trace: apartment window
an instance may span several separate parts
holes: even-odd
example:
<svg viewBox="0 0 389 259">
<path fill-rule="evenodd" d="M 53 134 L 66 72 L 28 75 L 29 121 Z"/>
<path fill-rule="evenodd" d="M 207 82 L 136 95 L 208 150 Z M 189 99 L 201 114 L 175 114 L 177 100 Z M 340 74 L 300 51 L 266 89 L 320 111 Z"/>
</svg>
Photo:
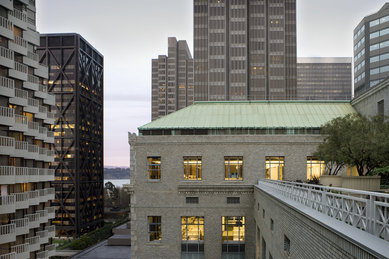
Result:
<svg viewBox="0 0 389 259">
<path fill-rule="evenodd" d="M 199 202 L 199 197 L 186 197 L 186 203 L 189 204 L 198 204 Z"/>
<path fill-rule="evenodd" d="M 182 238 L 181 249 L 182 259 L 200 259 L 204 258 L 204 217 L 198 216 L 185 216 L 181 218 L 181 226 Z"/>
<path fill-rule="evenodd" d="M 284 250 L 285 252 L 289 257 L 290 253 L 290 242 L 289 238 L 285 235 L 284 236 Z"/>
<path fill-rule="evenodd" d="M 161 240 L 162 235 L 161 234 L 161 216 L 150 216 L 148 217 L 149 231 L 149 241 L 157 241 Z"/>
<path fill-rule="evenodd" d="M 307 159 L 307 180 L 311 180 L 315 177 L 316 178 L 320 178 L 321 175 L 323 175 L 325 168 L 325 162 L 317 159 L 317 158 L 310 156 L 308 156 Z"/>
<path fill-rule="evenodd" d="M 196 157 L 184 157 L 184 176 L 185 180 L 201 180 L 201 157 L 194 156 Z"/>
<path fill-rule="evenodd" d="M 240 197 L 227 197 L 227 204 L 240 204 Z"/>
<path fill-rule="evenodd" d="M 284 163 L 284 157 L 282 156 L 271 156 L 273 157 L 267 156 L 266 159 L 266 179 L 277 180 L 281 180 L 283 179 Z"/>
<path fill-rule="evenodd" d="M 377 111 L 379 115 L 384 115 L 384 100 L 382 100 L 378 102 L 377 105 Z"/>
<path fill-rule="evenodd" d="M 148 165 L 149 175 L 149 179 L 153 180 L 157 180 L 161 179 L 161 157 L 148 157 Z"/>
<path fill-rule="evenodd" d="M 225 180 L 242 180 L 243 166 L 243 157 L 225 157 Z"/>
<path fill-rule="evenodd" d="M 245 217 L 239 216 L 233 217 L 235 216 L 226 216 L 222 218 L 222 258 L 231 258 L 243 259 L 245 256 Z"/>
</svg>

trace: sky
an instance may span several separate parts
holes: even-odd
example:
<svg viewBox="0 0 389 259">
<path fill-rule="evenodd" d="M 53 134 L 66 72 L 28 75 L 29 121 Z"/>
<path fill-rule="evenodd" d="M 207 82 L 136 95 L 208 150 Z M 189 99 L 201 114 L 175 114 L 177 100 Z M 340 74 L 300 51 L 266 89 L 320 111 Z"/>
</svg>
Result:
<svg viewBox="0 0 389 259">
<path fill-rule="evenodd" d="M 187 40 L 193 56 L 193 0 L 41 0 L 37 0 L 37 30 L 41 33 L 79 33 L 104 56 L 104 166 L 129 167 L 129 155 L 128 132 L 138 133 L 137 128 L 151 121 L 151 59 L 161 55 L 167 54 L 167 37 L 175 37 L 179 40 Z M 297 57 L 353 57 L 353 30 L 364 17 L 379 10 L 386 0 L 297 0 Z"/>
</svg>

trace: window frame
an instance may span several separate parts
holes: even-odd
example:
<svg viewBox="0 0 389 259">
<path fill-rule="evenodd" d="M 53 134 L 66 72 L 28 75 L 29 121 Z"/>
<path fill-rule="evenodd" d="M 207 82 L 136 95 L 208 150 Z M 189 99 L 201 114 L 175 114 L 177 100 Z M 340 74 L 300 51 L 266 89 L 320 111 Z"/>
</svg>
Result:
<svg viewBox="0 0 389 259">
<path fill-rule="evenodd" d="M 221 231 L 222 237 L 222 254 L 225 253 L 245 253 L 246 228 L 246 217 L 244 216 L 222 216 L 221 219 L 222 233 Z M 233 228 L 230 231 L 229 226 L 235 226 L 229 223 L 228 224 L 229 220 L 239 220 L 239 221 L 242 225 L 236 227 L 240 228 L 238 230 L 238 236 L 239 240 L 229 240 L 229 236 L 228 233 L 230 232 L 234 232 Z M 238 251 L 229 251 L 229 250 L 230 245 L 236 248 L 234 249 L 238 248 Z M 225 239 L 224 241 L 224 238 L 223 233 L 225 230 L 227 234 Z M 243 228 L 243 239 L 241 236 L 241 231 Z M 233 233 L 232 237 L 234 237 Z"/>
<path fill-rule="evenodd" d="M 151 242 L 160 242 L 162 239 L 162 217 L 160 216 L 149 216 L 147 217 L 148 221 L 148 234 L 149 238 L 148 241 Z M 158 234 L 159 232 L 159 239 L 152 239 L 152 234 Z M 151 227 L 156 225 L 158 230 L 151 230 Z M 158 222 L 154 222 L 154 218 L 155 219 L 157 219 L 157 221 L 159 220 L 159 222 Z M 159 225 L 159 230 L 158 228 Z M 153 222 L 151 222 L 152 220 Z"/>
<path fill-rule="evenodd" d="M 277 179 L 275 180 L 283 180 L 285 172 L 285 156 L 266 156 L 265 159 L 265 178 L 267 179 L 271 179 L 271 175 L 270 171 L 271 165 L 275 164 L 278 165 Z M 274 158 L 278 158 L 278 163 L 274 162 L 271 161 L 276 159 Z"/>
<path fill-rule="evenodd" d="M 162 172 L 161 168 L 162 164 L 162 160 L 160 156 L 148 156 L 147 158 L 147 162 L 148 180 L 151 181 L 161 181 L 162 176 Z M 154 175 L 156 170 L 157 174 L 157 178 L 152 178 L 152 175 Z M 159 163 L 154 163 L 156 162 L 152 160 L 154 159 L 159 159 Z"/>
<path fill-rule="evenodd" d="M 205 232 L 204 234 L 205 224 L 205 220 L 204 216 L 181 216 L 181 253 L 195 252 L 199 254 L 204 254 L 204 240 Z M 197 240 L 188 240 L 189 236 L 188 231 L 189 233 L 189 227 L 187 226 L 197 226 Z M 187 219 L 192 218 L 193 218 L 195 223 L 196 222 L 198 223 L 196 224 L 188 224 L 189 220 Z M 192 248 L 197 246 L 197 251 L 189 251 L 189 249 L 190 245 Z M 184 227 L 185 229 L 185 235 L 186 239 L 184 239 Z M 184 221 L 185 218 L 185 223 Z"/>
<path fill-rule="evenodd" d="M 185 156 L 183 157 L 184 163 L 184 180 L 187 181 L 201 181 L 202 179 L 202 157 L 200 156 Z M 190 160 L 192 160 L 195 159 L 196 161 L 195 165 L 196 171 L 196 178 L 189 178 L 190 174 Z"/>
<path fill-rule="evenodd" d="M 319 160 L 319 158 L 312 156 L 307 156 L 306 165 L 307 169 L 307 180 L 311 180 L 313 179 L 312 172 L 313 165 L 320 165 L 320 173 L 319 178 L 324 174 L 325 166 L 325 161 Z M 316 163 L 313 163 L 313 161 L 316 161 Z M 308 170 L 309 170 L 311 171 L 308 172 Z M 308 174 L 309 173 L 309 176 Z"/>
<path fill-rule="evenodd" d="M 224 180 L 227 181 L 243 181 L 243 156 L 224 156 L 224 169 L 225 167 L 224 174 Z M 231 166 L 233 166 L 235 165 L 230 162 L 234 162 L 232 161 L 236 160 L 237 165 L 237 172 L 235 173 L 231 172 Z M 233 178 L 233 174 L 236 174 L 235 178 L 234 176 Z"/>
</svg>

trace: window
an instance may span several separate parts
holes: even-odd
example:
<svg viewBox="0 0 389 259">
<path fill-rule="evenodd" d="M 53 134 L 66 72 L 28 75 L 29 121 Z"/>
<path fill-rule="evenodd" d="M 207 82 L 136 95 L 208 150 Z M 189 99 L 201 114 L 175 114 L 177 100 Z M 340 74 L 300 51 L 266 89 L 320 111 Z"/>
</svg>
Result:
<svg viewBox="0 0 389 259">
<path fill-rule="evenodd" d="M 245 217 L 238 216 L 236 217 L 231 216 L 222 217 L 222 258 L 228 258 L 229 256 L 233 256 L 233 258 L 244 258 L 245 254 Z"/>
<path fill-rule="evenodd" d="M 204 242 L 203 244 L 204 236 L 204 217 L 194 216 L 189 217 L 185 216 L 181 218 L 182 242 L 181 246 L 182 256 L 183 259 L 204 258 Z"/>
<path fill-rule="evenodd" d="M 289 257 L 290 253 L 290 242 L 289 238 L 285 235 L 284 236 L 284 250 L 285 252 Z"/>
<path fill-rule="evenodd" d="M 266 179 L 277 180 L 282 180 L 283 178 L 284 158 L 285 157 L 277 156 L 272 157 L 268 156 L 270 157 L 266 157 Z"/>
<path fill-rule="evenodd" d="M 315 177 L 316 178 L 320 178 L 321 175 L 323 175 L 325 168 L 325 162 L 323 161 L 321 161 L 314 157 L 310 156 L 308 156 L 307 159 L 307 180 L 311 180 Z"/>
<path fill-rule="evenodd" d="M 242 180 L 243 162 L 243 157 L 225 157 L 225 180 Z"/>
<path fill-rule="evenodd" d="M 384 100 L 382 100 L 378 102 L 377 105 L 377 111 L 379 115 L 384 115 Z"/>
<path fill-rule="evenodd" d="M 199 198 L 197 197 L 186 197 L 186 203 L 189 204 L 198 204 L 199 202 Z"/>
<path fill-rule="evenodd" d="M 161 216 L 150 216 L 148 217 L 149 227 L 149 241 L 157 241 L 161 240 Z"/>
<path fill-rule="evenodd" d="M 201 157 L 184 157 L 184 176 L 185 180 L 201 180 Z"/>
<path fill-rule="evenodd" d="M 227 204 L 240 204 L 240 197 L 227 197 Z"/>
<path fill-rule="evenodd" d="M 148 165 L 149 175 L 149 179 L 156 180 L 157 180 L 161 179 L 161 157 L 148 157 Z"/>
<path fill-rule="evenodd" d="M 273 219 L 270 219 L 270 228 L 273 232 L 274 228 L 274 223 Z"/>
</svg>

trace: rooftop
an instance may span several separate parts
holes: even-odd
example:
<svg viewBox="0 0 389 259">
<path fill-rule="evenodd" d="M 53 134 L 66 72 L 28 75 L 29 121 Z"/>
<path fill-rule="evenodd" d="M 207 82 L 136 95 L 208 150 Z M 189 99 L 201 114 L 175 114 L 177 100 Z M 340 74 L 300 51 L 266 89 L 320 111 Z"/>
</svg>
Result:
<svg viewBox="0 0 389 259">
<path fill-rule="evenodd" d="M 244 101 L 238 102 L 225 101 L 221 102 L 197 102 L 192 105 L 151 122 L 138 128 L 140 131 L 155 130 L 182 129 L 254 129 L 287 128 L 291 129 L 302 128 L 318 128 L 335 118 L 356 112 L 349 101 Z"/>
</svg>

